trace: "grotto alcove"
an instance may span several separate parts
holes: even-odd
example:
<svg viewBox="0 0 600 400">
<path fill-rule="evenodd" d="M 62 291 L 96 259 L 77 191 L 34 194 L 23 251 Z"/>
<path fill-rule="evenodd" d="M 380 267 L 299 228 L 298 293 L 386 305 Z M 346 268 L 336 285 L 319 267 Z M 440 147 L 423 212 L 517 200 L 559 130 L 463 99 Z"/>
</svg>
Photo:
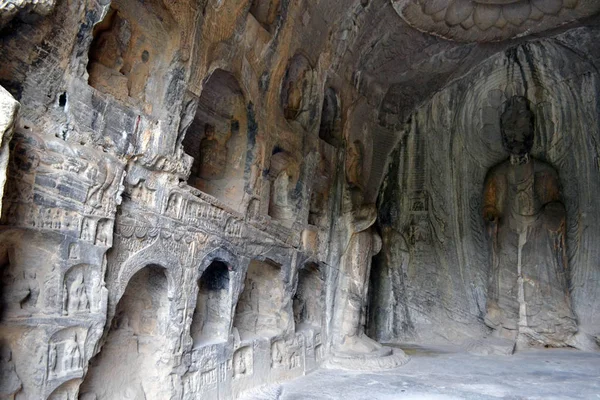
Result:
<svg viewBox="0 0 600 400">
<path fill-rule="evenodd" d="M 182 143 L 185 152 L 194 158 L 188 182 L 192 186 L 217 198 L 227 205 L 237 210 L 241 209 L 245 186 L 246 154 L 248 150 L 247 132 L 248 122 L 246 104 L 243 93 L 234 76 L 224 70 L 216 69 L 210 76 L 204 84 L 193 121 L 187 131 Z"/>
<path fill-rule="evenodd" d="M 257 336 L 266 337 L 272 337 L 284 333 L 289 324 L 290 316 L 285 306 L 286 298 L 280 265 L 270 260 L 266 261 L 252 260 L 249 265 L 243 286 L 243 290 L 240 295 L 236 307 L 233 327 L 237 329 L 241 338 L 245 339 Z"/>
<path fill-rule="evenodd" d="M 341 124 L 342 124 L 341 117 L 341 110 L 339 97 L 334 88 L 328 86 L 324 94 L 321 115 L 321 119 L 319 129 L 319 137 L 332 146 L 337 147 L 341 144 L 341 131 L 342 133 Z"/>
<path fill-rule="evenodd" d="M 124 398 L 136 398 L 157 390 L 157 385 L 163 385 L 168 374 L 168 365 L 165 365 L 164 352 L 166 344 L 165 335 L 169 321 L 168 289 L 167 272 L 162 266 L 150 264 L 144 267 L 133 275 L 116 307 L 116 312 L 101 350 L 90 362 L 89 370 L 79 391 L 83 395 L 95 396 L 99 399 Z M 108 380 L 113 381 L 109 387 L 103 383 Z"/>
<path fill-rule="evenodd" d="M 206 343 L 222 341 L 226 341 L 229 335 L 231 302 L 231 290 L 229 272 L 230 267 L 225 262 L 218 260 L 214 260 L 203 273 L 198 282 L 198 293 L 192 323 L 190 329 L 190 333 L 196 347 Z"/>
<path fill-rule="evenodd" d="M 306 263 L 298 272 L 298 280 L 296 292 L 293 298 L 293 307 L 295 327 L 297 331 L 308 328 L 320 328 L 324 314 L 324 294 L 323 275 L 318 264 L 312 263 Z"/>
<path fill-rule="evenodd" d="M 94 26 L 93 37 L 89 52 L 89 61 L 87 67 L 89 85 L 123 102 L 137 105 L 151 113 L 153 108 L 161 108 L 159 100 L 165 97 L 168 64 L 173 61 L 174 53 L 181 39 L 177 33 L 177 22 L 160 1 L 143 2 L 129 1 L 112 1 L 103 20 Z"/>
<path fill-rule="evenodd" d="M 511 297 L 517 305 L 518 336 L 517 346 L 569 346 L 592 349 L 597 315 L 590 311 L 590 284 L 581 277 L 593 273 L 594 267 L 584 261 L 595 258 L 595 249 L 583 244 L 595 230 L 585 220 L 597 212 L 589 198 L 597 183 L 597 168 L 580 167 L 594 152 L 597 118 L 594 106 L 586 100 L 598 87 L 598 74 L 587 59 L 574 56 L 560 44 L 549 40 L 520 46 L 492 56 L 464 78 L 453 83 L 415 111 L 395 152 L 379 202 L 383 249 L 375 263 L 371 280 L 371 330 L 383 341 L 463 341 L 486 336 L 480 321 L 486 321 L 484 328 L 492 328 L 490 302 L 496 291 L 519 293 L 523 298 Z M 535 230 L 536 222 L 528 222 L 528 234 L 513 251 L 501 247 L 503 224 L 490 226 L 484 218 L 491 197 L 501 199 L 508 211 L 500 211 L 510 222 L 511 187 L 516 169 L 511 167 L 505 134 L 507 109 L 516 99 L 524 104 L 532 116 L 529 160 L 536 166 L 529 207 L 539 207 L 539 218 L 545 218 L 544 209 L 551 199 L 564 210 L 561 225 L 552 239 L 544 239 L 544 233 Z M 530 286 L 506 288 L 497 274 L 505 256 L 513 257 L 515 267 L 526 268 L 532 257 L 542 257 L 535 271 L 525 271 Z M 551 317 L 562 305 L 554 304 L 551 311 L 538 303 L 552 303 L 566 291 L 566 311 Z M 543 328 L 543 323 L 535 320 L 538 313 L 548 313 L 547 318 L 554 318 L 552 328 Z M 542 242 L 551 240 L 557 256 L 544 255 Z M 544 298 L 554 285 L 564 286 L 551 300 Z M 385 312 L 391 298 L 400 303 L 392 313 Z M 509 179 L 501 186 L 489 186 L 500 179 Z M 553 258 L 560 263 L 552 268 Z M 577 319 L 578 328 L 571 327 Z"/>
<path fill-rule="evenodd" d="M 596 398 L 600 353 L 600 199 L 600 3 L 595 0 L 218 0 L 188 1 L 160 0 L 20 0 L 0 4 L 0 399 L 73 400 L 401 399 L 466 398 Z"/>
</svg>

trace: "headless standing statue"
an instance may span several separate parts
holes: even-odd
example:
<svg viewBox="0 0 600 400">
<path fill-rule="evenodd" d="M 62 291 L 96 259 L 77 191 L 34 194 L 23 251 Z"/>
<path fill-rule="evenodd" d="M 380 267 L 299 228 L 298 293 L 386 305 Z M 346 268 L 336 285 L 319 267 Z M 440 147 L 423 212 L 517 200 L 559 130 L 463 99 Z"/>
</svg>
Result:
<svg viewBox="0 0 600 400">
<path fill-rule="evenodd" d="M 525 98 L 516 96 L 510 99 L 501 118 L 501 128 L 503 145 L 510 154 L 510 158 L 489 170 L 485 183 L 483 215 L 491 245 L 491 264 L 485 322 L 489 327 L 493 328 L 497 337 L 517 342 L 517 347 L 525 347 L 534 345 L 565 346 L 567 341 L 577 331 L 576 322 L 570 303 L 567 262 L 565 247 L 565 208 L 560 199 L 558 175 L 555 169 L 545 162 L 532 158 L 529 154 L 533 144 L 534 117 Z"/>
<path fill-rule="evenodd" d="M 400 350 L 394 350 L 383 346 L 367 336 L 364 331 L 365 309 L 367 304 L 369 280 L 372 259 L 381 249 L 381 239 L 373 227 L 377 216 L 377 211 L 374 205 L 363 205 L 362 154 L 362 144 L 355 142 L 350 145 L 346 162 L 346 203 L 351 205 L 350 210 L 343 215 L 342 220 L 345 224 L 342 236 L 342 255 L 339 262 L 339 280 L 336 290 L 334 316 L 332 357 L 329 362 L 337 367 L 372 370 L 397 367 L 407 362 L 409 358 Z"/>
</svg>

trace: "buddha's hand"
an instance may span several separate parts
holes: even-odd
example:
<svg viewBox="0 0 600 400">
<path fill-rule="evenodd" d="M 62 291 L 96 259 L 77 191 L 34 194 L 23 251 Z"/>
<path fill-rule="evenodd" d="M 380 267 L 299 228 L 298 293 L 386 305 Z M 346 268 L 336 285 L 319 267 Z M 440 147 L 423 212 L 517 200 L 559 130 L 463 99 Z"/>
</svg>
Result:
<svg viewBox="0 0 600 400">
<path fill-rule="evenodd" d="M 563 204 L 559 202 L 552 202 L 545 205 L 542 211 L 543 219 L 545 227 L 549 230 L 553 232 L 558 232 L 563 229 L 565 221 L 566 212 L 565 208 Z"/>
</svg>

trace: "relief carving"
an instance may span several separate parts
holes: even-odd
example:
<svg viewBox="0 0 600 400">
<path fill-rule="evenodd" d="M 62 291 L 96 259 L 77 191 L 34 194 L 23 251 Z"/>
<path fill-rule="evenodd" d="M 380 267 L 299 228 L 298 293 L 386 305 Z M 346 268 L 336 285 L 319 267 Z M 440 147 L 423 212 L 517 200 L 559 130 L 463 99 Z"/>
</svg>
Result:
<svg viewBox="0 0 600 400">
<path fill-rule="evenodd" d="M 557 171 L 551 165 L 530 156 L 534 136 L 534 116 L 530 109 L 528 99 L 516 96 L 509 100 L 501 119 L 502 142 L 510 158 L 490 170 L 485 181 L 483 205 L 483 214 L 490 243 L 492 255 L 485 322 L 502 338 L 519 341 L 521 345 L 534 344 L 562 346 L 577 330 L 575 317 L 571 309 L 568 280 L 569 274 L 566 253 L 565 207 L 561 200 L 560 187 Z"/>
<path fill-rule="evenodd" d="M 2 292 L 3 314 L 7 316 L 16 317 L 28 317 L 37 310 L 38 298 L 40 294 L 40 287 L 37 278 L 36 273 L 31 271 L 22 271 L 16 272 L 13 267 L 10 265 L 4 268 L 2 283 Z"/>
<path fill-rule="evenodd" d="M 8 345 L 2 344 L 0 348 L 0 398 L 10 400 L 14 400 L 16 396 L 21 390 L 23 386 L 21 380 L 17 374 L 13 358 L 12 351 Z"/>
<path fill-rule="evenodd" d="M 58 333 L 59 338 L 51 340 L 48 346 L 47 366 L 48 376 L 48 380 L 51 380 L 82 373 L 83 365 L 83 356 L 76 332 L 71 336 Z"/>
<path fill-rule="evenodd" d="M 569 22 L 592 15 L 600 10 L 600 6 L 593 0 L 452 0 L 441 1 L 435 0 L 392 0 L 393 7 L 403 19 L 418 30 L 434 34 L 449 39 L 471 42 L 476 42 L 498 41 L 551 29 Z"/>
</svg>

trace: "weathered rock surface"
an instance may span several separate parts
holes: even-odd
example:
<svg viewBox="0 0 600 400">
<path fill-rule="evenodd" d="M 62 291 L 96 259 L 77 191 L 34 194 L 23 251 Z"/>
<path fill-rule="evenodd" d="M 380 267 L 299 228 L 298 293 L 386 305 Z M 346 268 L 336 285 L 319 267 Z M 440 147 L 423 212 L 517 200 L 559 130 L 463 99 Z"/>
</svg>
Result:
<svg viewBox="0 0 600 400">
<path fill-rule="evenodd" d="M 532 156 L 550 164 L 558 171 L 566 213 L 566 238 L 572 304 L 579 330 L 568 342 L 592 348 L 599 332 L 597 228 L 598 140 L 597 17 L 549 32 L 544 29 L 572 19 L 569 13 L 535 29 L 541 36 L 481 45 L 451 42 L 415 29 L 398 16 L 389 0 L 318 1 L 262 0 L 77 0 L 5 2 L 0 4 L 0 86 L 0 148 L 0 269 L 1 273 L 0 360 L 2 397 L 21 399 L 230 399 L 252 389 L 292 379 L 323 366 L 375 369 L 398 367 L 410 360 L 403 351 L 373 341 L 481 339 L 490 333 L 483 321 L 487 301 L 488 254 L 480 211 L 486 170 L 508 157 L 501 149 L 497 123 L 503 103 L 512 95 L 526 96 L 534 105 L 538 123 Z M 569 9 L 591 14 L 596 9 L 582 0 Z"/>
<path fill-rule="evenodd" d="M 3 197 L 7 175 L 7 171 L 9 159 L 9 144 L 13 134 L 13 130 L 15 123 L 19 105 L 10 94 L 5 89 L 0 86 L 0 198 Z M 2 211 L 2 204 L 0 201 L 0 215 Z"/>
<path fill-rule="evenodd" d="M 555 329 L 560 318 L 570 318 L 568 307 L 561 310 L 556 301 L 565 295 L 561 285 L 568 285 L 571 303 L 581 332 L 597 337 L 600 327 L 596 310 L 600 296 L 596 282 L 600 274 L 597 261 L 600 257 L 593 243 L 599 233 L 594 222 L 599 216 L 597 196 L 600 169 L 598 162 L 598 104 L 595 100 L 598 87 L 598 59 L 582 55 L 594 53 L 599 30 L 591 27 L 576 29 L 552 38 L 530 42 L 499 53 L 438 93 L 415 111 L 402 131 L 402 140 L 393 154 L 379 201 L 379 221 L 382 231 L 383 249 L 373 266 L 371 300 L 371 333 L 382 341 L 417 340 L 461 342 L 467 338 L 485 335 L 486 327 L 482 323 L 490 297 L 488 281 L 493 274 L 489 244 L 482 216 L 484 179 L 489 169 L 509 156 L 503 149 L 500 131 L 500 116 L 509 98 L 515 95 L 524 96 L 531 102 L 536 122 L 532 156 L 548 163 L 557 171 L 562 201 L 566 210 L 566 258 L 556 273 L 565 277 L 565 284 L 558 284 L 554 265 L 537 261 L 539 275 L 526 277 L 526 305 L 533 314 L 530 319 L 541 318 L 529 336 L 552 334 L 548 329 Z M 553 346 L 565 345 L 572 331 L 558 340 L 538 336 L 537 343 Z M 530 238 L 541 243 L 530 255 L 543 258 L 542 249 L 546 240 L 540 232 Z M 516 287 L 513 291 L 501 287 L 503 298 L 513 300 L 519 309 Z M 552 300 L 543 298 L 552 293 Z M 516 262 L 513 273 L 517 274 Z"/>
</svg>

